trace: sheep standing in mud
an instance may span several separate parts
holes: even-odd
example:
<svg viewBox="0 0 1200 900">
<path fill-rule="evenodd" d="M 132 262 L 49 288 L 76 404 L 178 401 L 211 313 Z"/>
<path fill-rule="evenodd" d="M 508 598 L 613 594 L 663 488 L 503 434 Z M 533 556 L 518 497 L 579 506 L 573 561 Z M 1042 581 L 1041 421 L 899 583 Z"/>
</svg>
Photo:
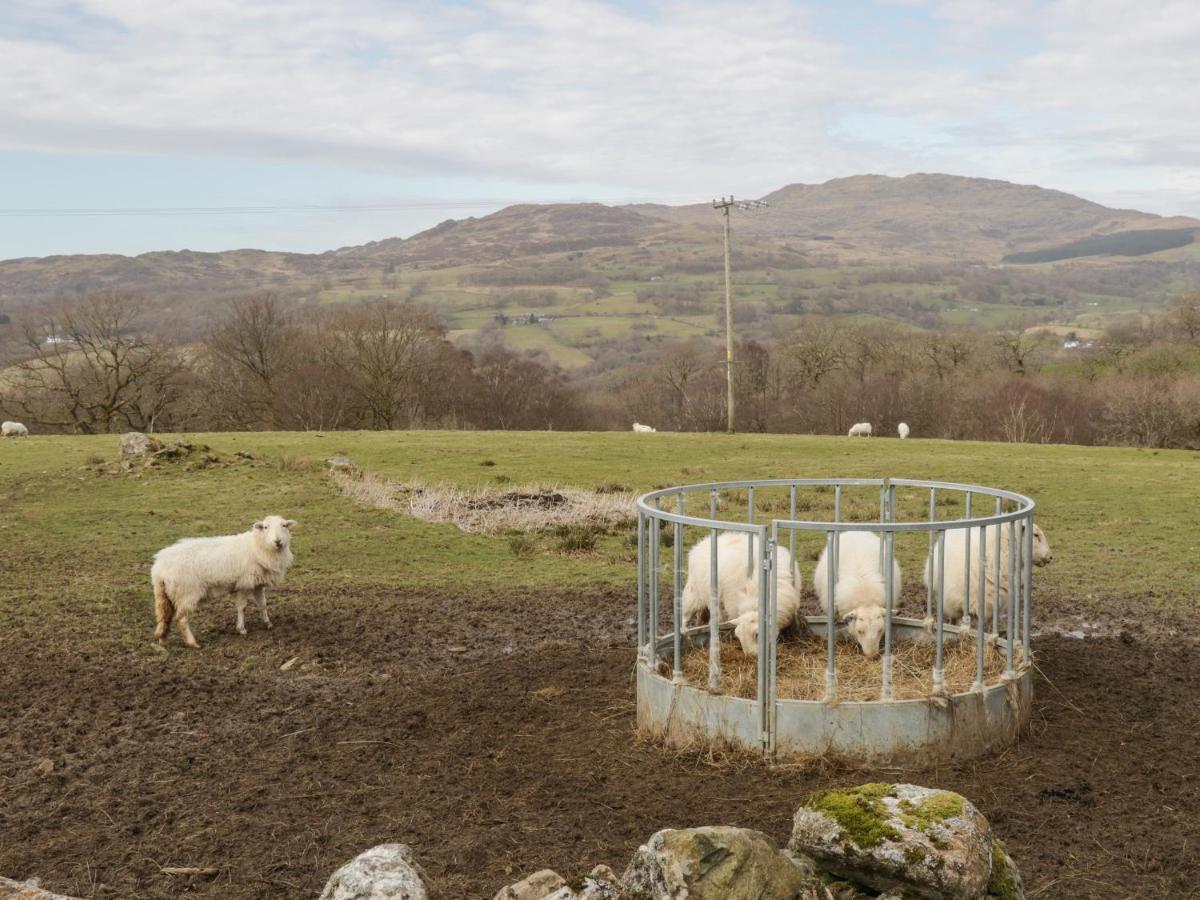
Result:
<svg viewBox="0 0 1200 900">
<path fill-rule="evenodd" d="M 868 658 L 876 658 L 886 625 L 886 600 L 884 576 L 880 572 L 880 538 L 874 533 L 863 531 L 847 531 L 840 535 L 838 547 L 838 567 L 835 575 L 834 600 L 837 615 Z M 823 610 L 828 609 L 828 546 L 822 551 L 814 573 L 814 587 Z M 893 597 L 899 597 L 901 590 L 901 571 L 898 563 L 893 560 Z"/>
<path fill-rule="evenodd" d="M 759 591 L 757 568 L 748 568 L 748 534 L 735 532 L 720 535 L 717 542 L 717 566 L 719 606 L 724 619 L 735 623 L 734 633 L 746 654 L 755 656 L 758 651 Z M 711 588 L 711 535 L 697 543 L 688 554 L 686 583 L 682 593 L 683 618 L 685 623 L 696 623 L 709 608 Z M 772 575 L 778 579 L 776 624 L 779 632 L 796 622 L 799 609 L 801 581 L 799 572 L 786 548 L 778 547 L 778 568 Z"/>
<path fill-rule="evenodd" d="M 272 515 L 257 522 L 246 532 L 226 536 L 183 539 L 159 551 L 155 556 L 151 571 L 157 622 L 155 634 L 160 644 L 165 646 L 170 622 L 174 620 L 182 638 L 189 647 L 199 649 L 198 645 L 187 620 L 203 599 L 233 595 L 237 601 L 237 632 L 246 634 L 244 613 L 249 597 L 253 594 L 265 626 L 270 629 L 265 590 L 282 584 L 293 557 L 290 547 L 290 529 L 296 521 Z"/>
</svg>

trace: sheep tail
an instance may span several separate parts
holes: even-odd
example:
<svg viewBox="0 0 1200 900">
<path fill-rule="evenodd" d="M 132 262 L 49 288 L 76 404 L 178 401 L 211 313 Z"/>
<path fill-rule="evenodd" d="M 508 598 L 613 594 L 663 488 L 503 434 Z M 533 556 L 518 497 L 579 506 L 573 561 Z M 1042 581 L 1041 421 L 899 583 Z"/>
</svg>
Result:
<svg viewBox="0 0 1200 900">
<path fill-rule="evenodd" d="M 166 591 L 164 582 L 160 579 L 155 579 L 153 586 L 154 588 L 155 605 L 157 622 L 155 635 L 160 644 L 165 645 L 170 624 L 175 614 L 175 606 Z"/>
</svg>

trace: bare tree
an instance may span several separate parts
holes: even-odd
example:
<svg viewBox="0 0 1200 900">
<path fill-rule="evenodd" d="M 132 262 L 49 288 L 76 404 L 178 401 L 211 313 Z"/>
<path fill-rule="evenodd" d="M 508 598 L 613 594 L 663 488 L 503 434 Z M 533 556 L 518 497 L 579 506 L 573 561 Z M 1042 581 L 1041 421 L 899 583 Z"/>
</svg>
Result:
<svg viewBox="0 0 1200 900">
<path fill-rule="evenodd" d="M 226 396 L 225 408 L 229 409 L 237 425 L 281 426 L 279 400 L 280 384 L 301 361 L 294 351 L 300 332 L 291 314 L 277 294 L 258 293 L 229 301 L 225 315 L 208 334 L 205 342 L 215 369 L 212 373 L 212 381 Z"/>
<path fill-rule="evenodd" d="M 118 430 L 154 431 L 180 396 L 184 366 L 180 353 L 138 326 L 144 306 L 138 298 L 119 292 L 93 293 L 75 305 L 65 306 L 48 316 L 24 320 L 20 325 L 18 341 L 23 357 L 13 368 L 5 404 L 39 425 L 82 433 L 100 433 Z"/>
<path fill-rule="evenodd" d="M 1178 331 L 1182 335 L 1186 335 L 1187 340 L 1193 343 L 1200 342 L 1200 292 L 1194 292 L 1176 297 L 1170 302 L 1168 309 L 1168 320 Z"/>
<path fill-rule="evenodd" d="M 1007 329 L 996 334 L 995 343 L 1000 363 L 1011 372 L 1018 375 L 1025 375 L 1032 369 L 1036 368 L 1038 355 L 1047 343 L 1047 336 L 1045 332 L 1034 330 L 1015 323 Z"/>
</svg>

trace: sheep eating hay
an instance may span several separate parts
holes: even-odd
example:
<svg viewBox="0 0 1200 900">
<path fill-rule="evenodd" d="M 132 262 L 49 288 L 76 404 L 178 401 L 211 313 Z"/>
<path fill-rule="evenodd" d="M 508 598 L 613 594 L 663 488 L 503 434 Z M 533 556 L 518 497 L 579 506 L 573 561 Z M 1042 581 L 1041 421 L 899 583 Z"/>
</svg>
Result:
<svg viewBox="0 0 1200 900">
<path fill-rule="evenodd" d="M 246 634 L 244 614 L 249 596 L 253 594 L 265 626 L 270 629 L 265 590 L 282 584 L 293 557 L 290 547 L 290 530 L 297 522 L 272 515 L 254 523 L 248 531 L 235 535 L 183 539 L 159 551 L 155 556 L 151 571 L 157 622 L 155 634 L 160 644 L 165 646 L 170 622 L 174 619 L 184 643 L 197 650 L 199 646 L 188 624 L 188 619 L 203 599 L 231 595 L 236 598 L 238 633 Z"/>
<path fill-rule="evenodd" d="M 881 541 L 874 533 L 862 531 L 847 531 L 840 535 L 838 546 L 838 562 L 834 592 L 834 600 L 837 614 L 868 658 L 876 658 L 886 625 L 886 588 L 884 576 L 880 573 Z M 828 546 L 821 553 L 814 575 L 814 587 L 823 610 L 828 608 Z M 893 559 L 893 598 L 899 597 L 902 585 L 900 565 Z"/>
<path fill-rule="evenodd" d="M 717 565 L 719 606 L 723 616 L 735 623 L 734 632 L 745 654 L 757 655 L 758 631 L 759 589 L 757 572 L 747 567 L 749 553 L 748 536 L 743 533 L 724 533 L 717 540 Z M 686 583 L 682 593 L 683 618 L 686 623 L 696 620 L 709 610 L 711 587 L 711 535 L 697 543 L 688 554 Z M 777 630 L 781 631 L 796 621 L 799 609 L 801 578 L 788 550 L 777 547 L 778 569 L 772 574 L 778 581 L 776 615 Z M 756 563 L 761 557 L 761 546 L 754 557 Z"/>
<path fill-rule="evenodd" d="M 0 427 L 0 435 L 7 437 L 19 437 L 28 436 L 29 432 L 27 427 L 23 423 L 12 421 L 4 421 Z"/>
</svg>

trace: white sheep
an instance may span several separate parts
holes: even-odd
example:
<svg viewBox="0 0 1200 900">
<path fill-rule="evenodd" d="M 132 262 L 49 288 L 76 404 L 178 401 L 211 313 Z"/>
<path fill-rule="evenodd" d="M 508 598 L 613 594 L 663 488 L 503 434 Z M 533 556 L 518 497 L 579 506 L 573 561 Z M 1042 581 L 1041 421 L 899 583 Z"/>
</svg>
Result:
<svg viewBox="0 0 1200 900">
<path fill-rule="evenodd" d="M 717 566 L 719 603 L 723 618 L 735 624 L 734 633 L 746 654 L 755 656 L 758 651 L 758 614 L 759 606 L 757 566 L 763 549 L 757 546 L 754 558 L 755 569 L 748 568 L 748 534 L 728 531 L 719 537 L 717 543 L 718 561 Z M 711 590 L 711 535 L 696 544 L 688 554 L 686 582 L 682 594 L 683 617 L 685 623 L 694 624 L 702 620 L 709 609 Z M 801 576 L 787 549 L 781 546 L 777 548 L 778 566 L 773 575 L 778 579 L 776 615 L 777 633 L 794 623 L 799 612 Z"/>
<path fill-rule="evenodd" d="M 649 426 L 634 422 L 632 426 L 632 431 L 639 433 L 652 433 L 656 432 L 656 428 Z"/>
<path fill-rule="evenodd" d="M 904 421 L 898 424 L 898 434 L 900 439 L 905 439 L 909 437 L 910 432 L 910 428 Z"/>
<path fill-rule="evenodd" d="M 271 628 L 264 589 L 282 584 L 287 570 L 293 561 L 289 531 L 296 521 L 272 515 L 257 522 L 246 532 L 234 535 L 183 539 L 161 550 L 155 555 L 150 574 L 155 598 L 157 624 L 155 634 L 160 644 L 165 646 L 170 622 L 174 619 L 185 644 L 198 650 L 199 646 L 189 627 L 188 619 L 203 599 L 231 595 L 235 597 L 237 608 L 237 631 L 246 634 L 244 613 L 249 596 L 253 594 L 265 626 Z"/>
<path fill-rule="evenodd" d="M 24 424 L 13 421 L 4 421 L 0 426 L 0 434 L 4 437 L 22 437 L 30 435 L 28 429 Z"/>
<path fill-rule="evenodd" d="M 886 623 L 886 585 L 881 570 L 880 538 L 874 533 L 862 531 L 849 531 L 841 533 L 838 547 L 838 566 L 834 591 L 834 599 L 838 620 L 846 624 L 848 631 L 868 658 L 877 658 Z M 813 576 L 813 584 L 823 611 L 828 609 L 828 545 L 822 551 Z M 898 563 L 893 559 L 893 598 L 899 598 L 902 586 L 901 571 Z"/>
<path fill-rule="evenodd" d="M 872 427 L 870 422 L 861 422 L 853 425 L 848 432 L 848 437 L 872 437 Z"/>
<path fill-rule="evenodd" d="M 1010 554 L 1008 525 L 992 525 L 985 528 L 947 530 L 945 536 L 945 590 L 943 604 L 944 621 L 954 622 L 961 621 L 969 628 L 971 611 L 978 612 L 981 589 L 979 569 L 981 536 L 986 543 L 987 558 L 983 583 L 987 586 L 983 609 L 985 616 L 991 617 L 998 590 L 1001 604 L 1006 604 L 1008 596 Z M 1041 528 L 1033 524 L 1033 563 L 1040 567 L 1053 561 L 1054 555 Z M 971 534 L 969 582 L 971 609 L 964 610 L 964 594 L 966 555 L 966 535 L 969 530 Z M 928 591 L 932 582 L 936 599 L 937 583 L 930 571 L 937 553 L 935 544 L 934 554 L 927 555 L 923 581 Z M 995 583 L 996 528 L 1000 528 L 1000 584 Z M 1017 525 L 1017 540 L 1021 542 L 1024 531 L 1024 523 L 1020 521 Z M 933 623 L 927 621 L 925 626 L 930 627 Z"/>
</svg>

